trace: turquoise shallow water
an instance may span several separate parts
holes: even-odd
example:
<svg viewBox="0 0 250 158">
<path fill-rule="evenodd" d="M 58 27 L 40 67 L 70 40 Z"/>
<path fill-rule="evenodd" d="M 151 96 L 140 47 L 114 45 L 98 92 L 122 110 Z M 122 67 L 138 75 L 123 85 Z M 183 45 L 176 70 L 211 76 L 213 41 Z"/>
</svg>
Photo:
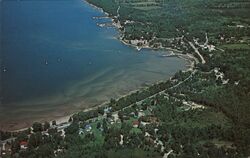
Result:
<svg viewBox="0 0 250 158">
<path fill-rule="evenodd" d="M 115 28 L 102 28 L 95 25 L 99 22 L 91 17 L 103 15 L 99 10 L 93 8 L 86 3 L 80 0 L 36 1 L 27 1 L 3 0 L 1 5 L 1 23 L 2 27 L 1 36 L 2 43 L 1 52 L 1 94 L 0 117 L 2 124 L 10 122 L 14 124 L 21 120 L 23 121 L 48 118 L 58 117 L 83 108 L 89 105 L 94 105 L 107 100 L 111 97 L 116 97 L 147 84 L 153 83 L 160 80 L 165 80 L 176 72 L 185 68 L 186 61 L 178 58 L 163 58 L 159 55 L 163 53 L 145 49 L 139 52 L 133 48 L 126 46 L 116 39 L 118 33 Z"/>
</svg>

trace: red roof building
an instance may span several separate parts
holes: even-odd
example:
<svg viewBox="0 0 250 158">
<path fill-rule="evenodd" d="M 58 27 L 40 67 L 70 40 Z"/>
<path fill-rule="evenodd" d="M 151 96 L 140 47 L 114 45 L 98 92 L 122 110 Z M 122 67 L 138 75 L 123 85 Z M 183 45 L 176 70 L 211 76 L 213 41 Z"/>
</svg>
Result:
<svg viewBox="0 0 250 158">
<path fill-rule="evenodd" d="M 139 125 L 139 121 L 135 120 L 137 121 L 133 121 L 133 127 L 137 128 Z"/>
<path fill-rule="evenodd" d="M 21 149 L 27 149 L 28 143 L 27 141 L 21 141 L 19 144 Z"/>
</svg>

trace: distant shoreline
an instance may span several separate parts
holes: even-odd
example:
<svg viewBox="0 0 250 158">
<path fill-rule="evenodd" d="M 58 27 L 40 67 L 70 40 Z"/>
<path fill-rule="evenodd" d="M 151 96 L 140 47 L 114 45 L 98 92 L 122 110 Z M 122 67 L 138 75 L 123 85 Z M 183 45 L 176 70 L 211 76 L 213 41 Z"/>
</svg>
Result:
<svg viewBox="0 0 250 158">
<path fill-rule="evenodd" d="M 119 33 L 119 37 L 117 39 L 125 45 L 132 47 L 138 50 L 139 52 L 142 49 L 161 50 L 160 49 L 167 51 L 172 51 L 174 55 L 175 55 L 180 58 L 185 60 L 191 64 L 186 66 L 188 67 L 187 71 L 192 70 L 193 70 L 195 61 L 198 60 L 191 54 L 183 54 L 182 51 L 176 50 L 178 49 L 174 49 L 167 47 L 162 47 L 156 48 L 148 46 L 150 45 L 142 46 L 137 46 L 133 44 L 129 44 L 128 41 L 122 39 L 123 35 L 123 32 L 118 28 L 121 27 L 120 24 L 115 23 L 115 21 L 114 17 L 110 16 L 111 15 L 103 10 L 103 9 L 96 6 L 87 0 L 81 0 L 84 2 L 88 4 L 94 8 L 98 10 L 99 10 L 105 14 L 106 15 L 101 17 L 104 18 L 108 18 L 112 19 L 112 25 L 117 29 Z M 119 23 L 120 23 L 119 19 L 118 22 Z"/>
</svg>

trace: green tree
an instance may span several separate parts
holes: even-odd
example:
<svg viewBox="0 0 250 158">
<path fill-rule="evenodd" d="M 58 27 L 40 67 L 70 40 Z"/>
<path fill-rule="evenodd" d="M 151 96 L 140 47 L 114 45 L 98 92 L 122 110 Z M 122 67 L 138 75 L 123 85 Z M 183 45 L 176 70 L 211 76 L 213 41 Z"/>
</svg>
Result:
<svg viewBox="0 0 250 158">
<path fill-rule="evenodd" d="M 40 158 L 50 158 L 54 157 L 54 152 L 53 147 L 47 144 L 46 144 L 39 146 L 39 147 L 37 151 Z"/>
<path fill-rule="evenodd" d="M 43 127 L 44 131 L 48 130 L 50 127 L 50 123 L 46 121 L 47 122 L 45 122 Z"/>
<path fill-rule="evenodd" d="M 78 132 L 79 128 L 79 127 L 78 123 L 72 123 L 70 126 L 65 129 L 65 134 L 76 134 Z"/>
<path fill-rule="evenodd" d="M 43 128 L 41 123 L 37 122 L 35 122 L 34 124 L 33 122 L 32 129 L 33 127 L 33 132 L 39 132 L 43 131 Z"/>
<path fill-rule="evenodd" d="M 55 120 L 53 120 L 52 123 L 53 127 L 54 126 L 57 124 Z"/>
</svg>

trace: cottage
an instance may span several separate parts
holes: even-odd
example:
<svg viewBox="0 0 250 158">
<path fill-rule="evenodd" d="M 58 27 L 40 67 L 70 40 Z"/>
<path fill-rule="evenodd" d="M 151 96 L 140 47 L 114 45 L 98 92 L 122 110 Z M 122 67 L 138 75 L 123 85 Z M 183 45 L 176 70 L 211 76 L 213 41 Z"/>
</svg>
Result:
<svg viewBox="0 0 250 158">
<path fill-rule="evenodd" d="M 112 116 L 115 122 L 117 122 L 119 119 L 118 113 L 114 113 L 113 115 L 112 113 Z"/>
<path fill-rule="evenodd" d="M 106 114 L 111 112 L 112 111 L 112 107 L 106 107 L 104 110 L 105 115 Z"/>
<path fill-rule="evenodd" d="M 139 124 L 139 121 L 135 120 L 137 121 L 133 121 L 133 124 L 132 124 L 134 128 L 138 128 Z"/>
<path fill-rule="evenodd" d="M 19 145 L 20 145 L 20 149 L 26 150 L 28 147 L 28 142 L 26 141 L 21 141 Z"/>
<path fill-rule="evenodd" d="M 85 130 L 88 132 L 90 132 L 92 129 L 91 124 L 90 126 L 89 124 L 85 126 Z"/>
<path fill-rule="evenodd" d="M 146 137 L 150 137 L 150 134 L 147 132 L 146 131 L 144 136 Z"/>
<path fill-rule="evenodd" d="M 145 116 L 145 113 L 142 111 L 143 112 L 139 111 L 138 114 L 139 119 L 140 117 Z"/>
<path fill-rule="evenodd" d="M 79 135 L 85 134 L 84 133 L 84 131 L 81 127 L 79 130 Z"/>
<path fill-rule="evenodd" d="M 151 124 L 148 122 L 141 121 L 141 125 L 144 126 Z"/>
<path fill-rule="evenodd" d="M 150 115 L 148 116 L 143 116 L 138 119 L 142 122 L 150 123 L 153 124 L 151 123 L 155 124 L 159 124 L 159 119 L 157 117 Z"/>
</svg>

